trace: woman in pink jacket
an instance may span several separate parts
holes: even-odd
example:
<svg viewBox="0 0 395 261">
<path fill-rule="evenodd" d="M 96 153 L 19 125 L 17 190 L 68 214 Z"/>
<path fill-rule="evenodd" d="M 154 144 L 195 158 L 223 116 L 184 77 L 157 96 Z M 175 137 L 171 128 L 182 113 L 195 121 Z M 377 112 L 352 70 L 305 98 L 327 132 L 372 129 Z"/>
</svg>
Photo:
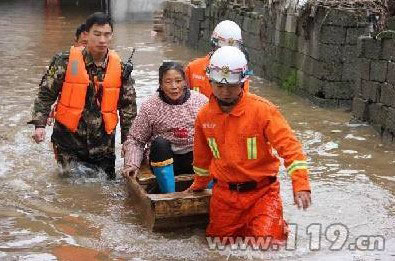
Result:
<svg viewBox="0 0 395 261">
<path fill-rule="evenodd" d="M 174 62 L 164 62 L 159 69 L 159 85 L 158 92 L 146 100 L 142 105 L 135 119 L 131 128 L 127 139 L 123 146 L 124 158 L 124 164 L 123 175 L 128 176 L 135 175 L 145 157 L 148 161 L 157 179 L 161 193 L 175 192 L 174 176 L 183 173 L 189 173 L 193 174 L 192 162 L 193 158 L 193 147 L 194 123 L 199 109 L 209 101 L 204 95 L 191 90 L 187 87 L 185 73 L 181 64 Z"/>
</svg>

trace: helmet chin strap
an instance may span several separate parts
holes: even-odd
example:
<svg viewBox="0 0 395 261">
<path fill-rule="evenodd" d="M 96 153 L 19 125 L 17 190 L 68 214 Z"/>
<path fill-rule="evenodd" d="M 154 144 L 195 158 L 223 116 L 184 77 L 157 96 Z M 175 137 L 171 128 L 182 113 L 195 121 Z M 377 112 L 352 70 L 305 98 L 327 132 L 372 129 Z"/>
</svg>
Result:
<svg viewBox="0 0 395 261">
<path fill-rule="evenodd" d="M 216 96 L 214 94 L 214 98 L 215 97 L 217 101 L 220 106 L 232 106 L 236 104 L 239 100 L 241 96 L 241 93 L 236 99 L 230 102 L 229 102 L 222 100 Z"/>
<path fill-rule="evenodd" d="M 242 89 L 242 90 L 236 99 L 230 102 L 229 102 L 222 100 L 215 95 L 214 96 L 220 106 L 231 106 L 235 105 L 239 101 L 243 94 L 244 83 L 243 82 Z"/>
<path fill-rule="evenodd" d="M 235 99 L 235 100 L 230 102 L 224 101 L 216 97 L 215 97 L 217 101 L 220 106 L 230 106 L 235 105 L 238 100 L 239 99 Z"/>
</svg>

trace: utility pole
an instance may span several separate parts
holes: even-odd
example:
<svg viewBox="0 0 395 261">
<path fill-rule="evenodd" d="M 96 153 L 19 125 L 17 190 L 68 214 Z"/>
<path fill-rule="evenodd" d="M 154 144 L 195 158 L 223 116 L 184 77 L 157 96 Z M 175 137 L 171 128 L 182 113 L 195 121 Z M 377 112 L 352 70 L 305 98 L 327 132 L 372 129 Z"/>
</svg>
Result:
<svg viewBox="0 0 395 261">
<path fill-rule="evenodd" d="M 111 0 L 106 0 L 107 2 L 107 10 L 106 10 L 108 15 L 112 16 L 111 15 Z"/>
</svg>

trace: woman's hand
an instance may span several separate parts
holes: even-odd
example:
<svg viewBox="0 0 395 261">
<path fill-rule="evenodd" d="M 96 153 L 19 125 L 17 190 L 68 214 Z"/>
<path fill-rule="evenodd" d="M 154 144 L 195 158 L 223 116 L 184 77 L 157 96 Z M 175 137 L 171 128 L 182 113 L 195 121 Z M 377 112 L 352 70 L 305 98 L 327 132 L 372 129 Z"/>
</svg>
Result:
<svg viewBox="0 0 395 261">
<path fill-rule="evenodd" d="M 137 166 L 131 165 L 125 165 L 122 170 L 122 175 L 126 178 L 131 177 L 135 178 L 139 169 Z"/>
</svg>

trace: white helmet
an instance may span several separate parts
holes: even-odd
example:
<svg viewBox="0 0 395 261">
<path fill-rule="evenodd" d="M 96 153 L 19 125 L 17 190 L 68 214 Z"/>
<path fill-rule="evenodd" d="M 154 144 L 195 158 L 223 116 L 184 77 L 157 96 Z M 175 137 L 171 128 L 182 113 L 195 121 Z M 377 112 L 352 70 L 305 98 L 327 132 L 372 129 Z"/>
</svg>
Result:
<svg viewBox="0 0 395 261">
<path fill-rule="evenodd" d="M 229 46 L 224 46 L 215 51 L 211 57 L 209 64 L 207 68 L 207 73 L 209 80 L 219 83 L 230 84 L 234 84 L 243 83 L 247 79 L 249 74 L 248 72 L 247 61 L 244 54 L 237 47 Z"/>
<path fill-rule="evenodd" d="M 242 44 L 242 39 L 241 30 L 239 26 L 234 22 L 229 20 L 224 20 L 216 25 L 211 37 L 211 42 L 215 47 L 232 46 L 240 47 Z"/>
</svg>

